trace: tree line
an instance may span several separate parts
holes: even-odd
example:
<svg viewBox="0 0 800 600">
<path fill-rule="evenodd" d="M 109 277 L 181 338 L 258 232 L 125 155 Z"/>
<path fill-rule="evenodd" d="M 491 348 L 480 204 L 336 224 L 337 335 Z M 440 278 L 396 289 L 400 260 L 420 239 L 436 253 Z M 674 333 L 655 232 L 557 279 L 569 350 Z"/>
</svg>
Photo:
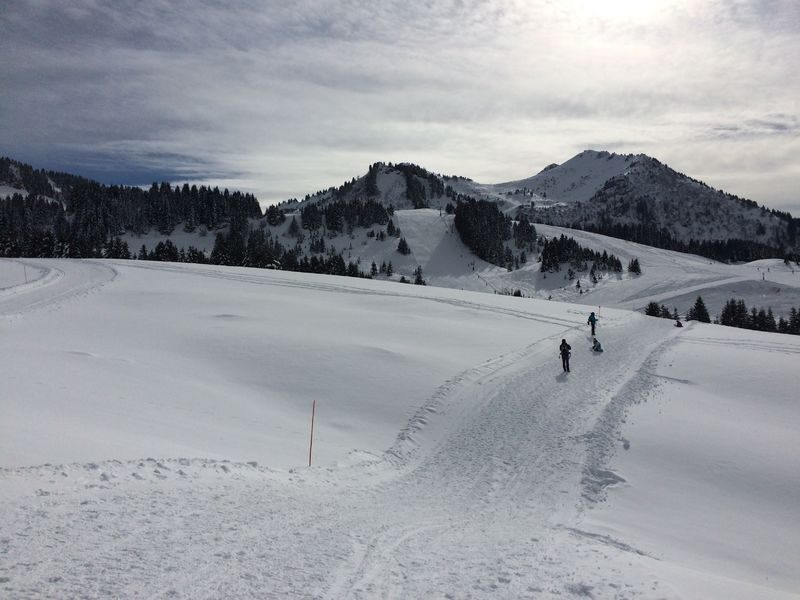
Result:
<svg viewBox="0 0 800 600">
<path fill-rule="evenodd" d="M 0 256 L 57 257 L 82 258 L 103 256 L 109 240 L 128 232 L 141 235 L 153 229 L 164 235 L 170 235 L 181 222 L 185 231 L 214 230 L 232 221 L 262 217 L 261 209 L 255 196 L 212 187 L 191 185 L 175 186 L 165 182 L 152 184 L 149 189 L 127 186 L 108 186 L 84 178 L 63 173 L 39 170 L 3 157 L 0 161 L 0 180 L 24 186 L 31 192 L 26 197 L 20 194 L 0 199 Z"/>
<path fill-rule="evenodd" d="M 789 334 L 800 335 L 800 308 L 792 307 L 788 318 L 781 316 L 776 320 L 772 308 L 753 307 L 748 310 L 744 299 L 731 298 L 727 301 L 720 314 L 713 322 L 722 325 L 753 330 Z M 701 296 L 698 296 L 693 306 L 688 309 L 685 319 L 708 323 L 712 322 L 706 306 Z M 650 301 L 645 309 L 645 315 L 677 320 L 681 317 L 675 307 L 671 313 L 665 305 Z"/>
<path fill-rule="evenodd" d="M 750 240 L 734 239 L 708 241 L 692 240 L 685 242 L 677 239 L 665 228 L 650 224 L 624 224 L 605 221 L 598 224 L 587 224 L 573 223 L 570 227 L 605 235 L 654 247 L 702 256 L 722 262 L 747 262 L 769 258 L 781 258 L 788 261 L 800 261 L 800 255 L 782 248 Z M 790 243 L 796 243 L 797 219 L 790 219 L 788 228 Z"/>
<path fill-rule="evenodd" d="M 620 273 L 624 270 L 620 259 L 604 250 L 602 253 L 581 246 L 571 237 L 561 234 L 561 236 L 543 240 L 541 251 L 541 272 L 559 272 L 561 263 L 569 263 L 571 269 L 578 271 L 585 271 L 589 269 L 588 263 L 592 262 L 592 272 L 598 270 Z"/>
<path fill-rule="evenodd" d="M 512 235 L 512 226 L 511 219 L 500 211 L 496 203 L 483 200 L 467 199 L 456 202 L 454 224 L 463 243 L 479 258 L 495 265 L 503 265 L 507 259 L 505 243 Z"/>
<path fill-rule="evenodd" d="M 741 299 L 732 298 L 726 302 L 718 320 L 718 324 L 747 329 L 800 335 L 800 308 L 791 307 L 788 319 L 780 316 L 776 321 L 772 308 L 753 307 L 748 310 L 745 301 Z"/>
</svg>

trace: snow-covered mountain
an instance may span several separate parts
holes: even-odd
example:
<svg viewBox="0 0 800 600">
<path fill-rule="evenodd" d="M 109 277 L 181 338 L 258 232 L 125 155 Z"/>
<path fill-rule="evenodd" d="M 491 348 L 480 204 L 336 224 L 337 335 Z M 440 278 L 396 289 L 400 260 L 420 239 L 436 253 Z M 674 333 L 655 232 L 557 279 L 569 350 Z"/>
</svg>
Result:
<svg viewBox="0 0 800 600">
<path fill-rule="evenodd" d="M 379 162 L 371 167 L 368 174 L 343 186 L 307 197 L 305 202 L 326 202 L 332 199 L 372 198 L 385 205 L 397 208 L 441 208 L 454 201 L 457 195 L 493 201 L 507 214 L 517 217 L 523 214 L 534 222 L 593 230 L 653 245 L 670 246 L 696 251 L 700 243 L 736 240 L 747 245 L 772 248 L 772 254 L 798 250 L 800 222 L 787 213 L 767 209 L 750 200 L 743 199 L 712 188 L 702 182 L 675 171 L 656 159 L 645 155 L 622 155 L 602 151 L 586 150 L 562 164 L 551 164 L 535 175 L 526 179 L 497 184 L 480 184 L 467 178 L 436 175 L 414 165 L 387 165 Z"/>
<path fill-rule="evenodd" d="M 679 241 L 725 240 L 730 239 L 750 240 L 777 247 L 796 247 L 797 241 L 794 225 L 787 214 L 775 212 L 759 206 L 754 202 L 742 199 L 711 188 L 705 184 L 677 172 L 653 158 L 641 155 L 630 160 L 630 167 L 623 172 L 607 179 L 588 200 L 575 202 L 548 212 L 547 208 L 535 209 L 530 213 L 556 224 L 603 227 L 619 225 L 642 226 L 666 230 Z"/>
<path fill-rule="evenodd" d="M 516 202 L 523 207 L 533 201 L 538 205 L 551 206 L 565 203 L 582 202 L 588 201 L 609 179 L 623 174 L 629 170 L 639 157 L 632 155 L 622 155 L 601 151 L 587 150 L 561 164 L 550 164 L 535 175 L 524 179 L 498 184 L 474 184 L 463 187 L 464 192 L 472 190 L 474 194 L 506 197 L 506 202 Z"/>
<path fill-rule="evenodd" d="M 771 249 L 773 255 L 800 249 L 800 219 L 792 219 L 790 214 L 759 207 L 755 202 L 727 194 L 671 169 L 656 159 L 643 155 L 623 155 L 587 149 L 562 164 L 551 164 L 533 177 L 499 184 L 481 184 L 464 177 L 439 175 L 412 164 L 374 163 L 365 174 L 336 187 L 307 195 L 303 201 L 290 200 L 276 207 L 286 213 L 293 213 L 307 205 L 371 200 L 394 209 L 444 208 L 462 198 L 486 199 L 497 203 L 504 213 L 514 217 L 524 214 L 532 221 L 588 229 L 653 245 L 698 251 L 688 243 L 734 240 Z M 45 173 L 3 158 L 0 167 L 0 196 L 23 192 L 64 200 L 82 179 L 59 173 Z M 138 235 L 147 234 L 147 226 L 132 222 L 120 226 L 135 229 Z M 176 206 L 198 201 L 196 192 L 190 199 L 171 200 Z M 179 224 L 180 218 L 172 220 L 172 228 Z M 116 214 L 112 222 L 124 218 Z"/>
<path fill-rule="evenodd" d="M 561 165 L 551 165 L 530 178 L 506 183 L 487 185 L 461 179 L 455 187 L 463 193 L 498 201 L 510 215 L 526 214 L 533 221 L 571 227 L 587 228 L 654 243 L 666 233 L 677 242 L 743 240 L 777 248 L 798 249 L 798 220 L 785 213 L 770 210 L 750 200 L 743 199 L 712 188 L 702 182 L 675 171 L 656 159 L 645 155 L 623 155 L 600 151 L 586 150 Z"/>
<path fill-rule="evenodd" d="M 43 246 L 51 249 L 38 256 L 108 256 L 104 245 L 107 235 L 118 235 L 131 251 L 143 257 L 168 242 L 174 246 L 155 258 L 162 260 L 183 260 L 182 248 L 188 256 L 218 263 L 334 273 L 370 273 L 381 278 L 413 280 L 420 266 L 429 283 L 528 295 L 558 296 L 560 283 L 537 272 L 538 247 L 508 239 L 496 241 L 499 247 L 489 265 L 476 256 L 454 226 L 452 214 L 458 204 L 475 198 L 495 203 L 506 216 L 562 225 L 572 225 L 615 236 L 602 237 L 604 247 L 590 243 L 599 253 L 620 245 L 614 239 L 625 238 L 664 248 L 673 248 L 739 262 L 764 257 L 781 257 L 796 241 L 796 220 L 723 193 L 676 172 L 656 160 L 643 155 L 621 155 L 587 150 L 561 165 L 550 165 L 532 178 L 501 184 L 483 185 L 462 177 L 436 175 L 417 165 L 374 163 L 364 175 L 329 189 L 269 208 L 263 217 L 253 197 L 202 188 L 161 185 L 126 196 L 125 188 L 107 188 L 64 174 L 44 173 L 5 159 L 1 166 L 8 184 L 28 186 L 63 198 L 58 216 L 39 204 L 26 213 L 6 203 L 7 216 L 0 209 L 0 253 L 36 255 Z M 52 218 L 55 235 L 41 234 L 27 242 L 9 238 L 8 228 L 29 231 L 26 214 L 43 223 Z M 95 216 L 91 198 L 104 195 L 103 207 L 113 206 L 108 215 Z M 687 240 L 727 240 L 722 248 Z M 410 252 L 398 253 L 398 240 L 407 244 Z M 632 252 L 622 251 L 617 258 L 635 258 Z M 224 244 L 214 252 L 221 233 Z M 235 236 L 229 224 L 237 223 Z M 566 235 L 581 237 L 579 230 Z"/>
<path fill-rule="evenodd" d="M 378 162 L 370 166 L 366 174 L 338 186 L 307 195 L 302 201 L 292 200 L 277 205 L 281 210 L 292 212 L 310 203 L 323 204 L 333 201 L 347 201 L 372 199 L 387 207 L 399 209 L 434 208 L 444 208 L 448 200 L 446 185 L 450 178 L 440 176 L 414 164 L 406 163 L 395 164 Z"/>
</svg>

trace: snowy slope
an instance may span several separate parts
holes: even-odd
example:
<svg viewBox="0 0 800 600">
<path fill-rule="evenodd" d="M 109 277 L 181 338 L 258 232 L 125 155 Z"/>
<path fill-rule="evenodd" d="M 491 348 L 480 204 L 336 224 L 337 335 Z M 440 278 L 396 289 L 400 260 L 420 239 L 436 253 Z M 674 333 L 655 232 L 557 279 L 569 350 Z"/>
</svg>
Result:
<svg viewBox="0 0 800 600">
<path fill-rule="evenodd" d="M 560 165 L 552 164 L 530 178 L 498 184 L 483 184 L 462 178 L 455 178 L 448 183 L 460 193 L 497 202 L 501 210 L 513 217 L 524 213 L 533 221 L 565 226 L 580 224 L 582 228 L 614 225 L 643 225 L 667 230 L 673 238 L 683 241 L 736 239 L 753 241 L 779 248 L 796 247 L 798 242 L 790 237 L 787 215 L 777 215 L 752 201 L 733 196 L 676 171 L 654 158 L 642 154 L 621 155 L 604 151 L 586 150 Z"/>
<path fill-rule="evenodd" d="M 394 218 L 409 243 L 411 254 L 406 258 L 397 253 L 395 241 L 378 242 L 364 237 L 344 240 L 352 246 L 347 259 L 358 258 L 365 267 L 371 261 L 393 261 L 397 275 L 412 278 L 414 268 L 421 266 L 428 285 L 493 293 L 508 293 L 518 289 L 526 296 L 572 302 L 595 307 L 616 307 L 641 311 L 651 301 L 663 303 L 683 314 L 693 305 L 698 295 L 702 296 L 712 315 L 718 315 L 725 303 L 732 297 L 743 298 L 749 307 L 773 307 L 776 316 L 787 316 L 790 308 L 800 306 L 800 268 L 794 264 L 787 265 L 781 260 L 765 260 L 739 265 L 724 264 L 703 257 L 660 249 L 588 232 L 537 224 L 538 235 L 546 237 L 569 236 L 586 248 L 616 254 L 626 266 L 632 257 L 639 259 L 643 272 L 640 276 L 608 274 L 595 285 L 590 282 L 587 273 L 578 273 L 575 280 L 567 280 L 565 271 L 544 276 L 535 262 L 511 272 L 477 259 L 463 244 L 453 226 L 453 217 L 428 208 L 428 210 L 396 211 Z M 576 279 L 583 283 L 580 291 L 576 287 Z M 334 238 L 333 244 L 344 244 Z"/>
<path fill-rule="evenodd" d="M 371 263 L 393 263 L 395 282 L 403 276 L 413 281 L 415 269 L 421 265 L 427 285 L 492 293 L 511 293 L 518 290 L 526 296 L 572 302 L 594 306 L 642 310 L 651 301 L 662 303 L 684 314 L 701 294 L 713 317 L 718 315 L 726 302 L 733 297 L 744 299 L 749 307 L 772 307 L 776 316 L 788 316 L 790 308 L 800 306 L 800 267 L 774 259 L 738 265 L 729 265 L 698 256 L 655 248 L 585 231 L 536 224 L 538 235 L 548 237 L 567 235 L 585 247 L 616 254 L 626 267 L 631 258 L 638 258 L 643 268 L 642 276 L 608 275 L 594 286 L 588 279 L 588 273 L 578 273 L 575 281 L 566 279 L 566 271 L 544 277 L 535 261 L 536 257 L 530 255 L 528 264 L 512 272 L 478 259 L 461 241 L 453 225 L 454 217 L 436 209 L 396 210 L 392 218 L 409 244 L 411 255 L 403 256 L 397 250 L 397 237 L 381 241 L 366 234 L 382 229 L 377 225 L 369 229 L 357 228 L 351 233 L 325 238 L 327 247 L 342 251 L 346 261 L 358 261 L 362 271 L 369 272 Z M 171 236 L 177 245 L 194 245 L 209 252 L 213 246 L 214 233 L 201 237 L 183 232 L 179 227 Z M 134 252 L 143 244 L 149 249 L 168 237 L 152 233 L 141 237 L 129 235 L 126 239 Z M 287 221 L 273 230 L 282 244 L 292 245 L 294 240 L 286 235 L 291 215 Z M 581 280 L 581 294 L 575 286 L 576 280 Z M 306 250 L 309 245 L 308 237 L 301 244 Z"/>
<path fill-rule="evenodd" d="M 637 157 L 633 155 L 621 155 L 604 151 L 586 150 L 559 165 L 552 165 L 535 175 L 525 179 L 491 185 L 491 190 L 500 193 L 513 193 L 518 190 L 527 190 L 538 196 L 538 200 L 549 200 L 559 202 L 586 202 L 610 179 L 625 173 Z"/>
<path fill-rule="evenodd" d="M 18 194 L 23 196 L 27 196 L 28 194 L 26 190 L 16 187 L 5 184 L 0 184 L 0 198 L 4 198 Z"/>
<path fill-rule="evenodd" d="M 624 541 L 648 557 L 632 556 L 635 563 L 647 561 L 657 581 L 661 597 L 746 598 L 796 597 L 800 587 L 797 577 L 800 540 L 796 534 L 800 495 L 796 474 L 800 472 L 800 414 L 798 404 L 800 342 L 796 337 L 750 332 L 724 327 L 698 325 L 669 342 L 661 355 L 642 370 L 635 384 L 639 393 L 650 388 L 647 403 L 634 406 L 620 433 L 627 451 L 618 452 L 611 462 L 613 470 L 625 480 L 609 491 L 607 502 L 586 513 L 584 524 L 597 534 Z"/>
<path fill-rule="evenodd" d="M 607 352 L 590 353 L 583 306 L 385 282 L 247 269 L 136 262 L 29 260 L 40 275 L 37 285 L 19 286 L 19 261 L 2 261 L 0 362 L 6 369 L 0 411 L 0 590 L 10 597 L 319 597 L 323 598 L 432 597 L 789 598 L 798 589 L 796 512 L 798 504 L 796 370 L 789 368 L 800 349 L 793 338 L 696 325 L 678 331 L 667 321 L 604 308 L 599 331 Z M 306 467 L 310 401 L 318 400 L 313 468 Z M 555 347 L 563 337 L 573 345 L 572 374 L 561 373 Z M 438 246 L 418 246 L 421 259 L 435 271 Z M 722 501 L 725 507 L 709 520 L 703 518 Z M 783 539 L 768 546 L 776 530 Z"/>
<path fill-rule="evenodd" d="M 676 308 L 682 315 L 693 305 L 698 295 L 702 296 L 712 316 L 718 315 L 726 302 L 733 297 L 744 299 L 748 306 L 773 307 L 775 314 L 787 316 L 790 308 L 800 306 L 800 267 L 793 263 L 786 265 L 782 260 L 772 259 L 737 265 L 730 265 L 694 255 L 660 249 L 588 232 L 538 224 L 536 228 L 539 236 L 552 237 L 563 235 L 573 238 L 583 247 L 615 254 L 626 266 L 631 258 L 639 258 L 643 273 L 637 277 L 628 273 L 606 275 L 596 286 L 588 280 L 588 273 L 577 273 L 574 281 L 567 280 L 565 272 L 550 274 L 544 280 L 538 270 L 538 265 L 531 265 L 512 272 L 499 271 L 489 279 L 497 290 L 519 289 L 526 295 L 578 303 L 596 307 L 616 307 L 642 311 L 651 300 Z M 576 280 L 581 280 L 582 290 L 576 288 Z"/>
</svg>

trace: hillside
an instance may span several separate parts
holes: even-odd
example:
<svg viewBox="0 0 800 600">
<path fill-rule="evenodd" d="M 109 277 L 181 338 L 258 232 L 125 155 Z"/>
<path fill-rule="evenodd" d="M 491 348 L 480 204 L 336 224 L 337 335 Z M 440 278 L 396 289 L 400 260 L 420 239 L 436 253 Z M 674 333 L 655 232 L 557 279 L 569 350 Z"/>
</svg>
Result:
<svg viewBox="0 0 800 600">
<path fill-rule="evenodd" d="M 254 196 L 200 186 L 155 184 L 148 189 L 106 186 L 66 174 L 38 171 L 5 158 L 0 164 L 0 178 L 8 190 L 26 186 L 37 192 L 0 201 L 0 253 L 6 256 L 139 258 L 151 260 L 207 263 L 415 281 L 466 289 L 568 299 L 571 295 L 559 280 L 537 272 L 541 242 L 537 249 L 533 229 L 518 240 L 516 228 L 527 219 L 550 223 L 563 223 L 609 235 L 594 249 L 611 252 L 618 238 L 736 263 L 784 257 L 796 241 L 796 220 L 717 191 L 674 171 L 650 157 L 586 151 L 561 165 L 551 165 L 530 179 L 488 186 L 460 177 L 439 176 L 415 165 L 374 163 L 364 176 L 323 191 L 261 211 Z M 729 288 L 730 294 L 748 296 L 776 296 L 780 290 L 764 290 L 765 283 L 755 283 L 752 289 Z M 472 205 L 471 234 L 454 226 L 452 214 Z M 793 295 L 776 297 L 776 311 L 795 305 Z M 596 283 L 588 287 L 583 283 L 580 292 L 595 292 Z M 482 198 L 500 209 L 493 215 Z M 602 293 L 592 295 L 590 301 L 605 301 Z M 648 250 L 621 253 L 632 258 Z M 683 306 L 691 298 L 687 296 L 675 300 Z M 569 236 L 585 239 L 580 231 Z"/>
<path fill-rule="evenodd" d="M 0 361 L 5 366 L 0 425 L 0 587 L 8 597 L 322 597 L 464 597 L 791 598 L 800 584 L 793 560 L 800 552 L 796 518 L 800 412 L 794 393 L 800 383 L 794 366 L 800 347 L 795 338 L 696 324 L 678 330 L 668 321 L 604 307 L 598 333 L 607 351 L 590 353 L 583 306 L 388 282 L 256 269 L 139 261 L 2 260 L 0 264 Z M 573 346 L 572 373 L 562 374 L 555 348 L 563 337 Z M 311 401 L 317 401 L 312 468 L 307 468 Z M 424 251 L 432 266 L 440 256 L 433 245 Z"/>
<path fill-rule="evenodd" d="M 586 150 L 560 165 L 551 165 L 532 177 L 507 183 L 487 185 L 461 179 L 454 185 L 460 193 L 497 201 L 505 212 L 516 216 L 524 214 L 533 221 L 575 228 L 588 229 L 659 247 L 705 253 L 714 251 L 700 243 L 740 239 L 743 253 L 749 252 L 751 258 L 776 257 L 785 250 L 798 251 L 798 220 L 787 213 L 769 210 L 750 200 L 743 199 L 712 188 L 704 183 L 671 169 L 656 159 L 643 155 L 620 155 L 603 151 Z M 764 256 L 755 256 L 759 251 L 765 252 Z"/>
</svg>

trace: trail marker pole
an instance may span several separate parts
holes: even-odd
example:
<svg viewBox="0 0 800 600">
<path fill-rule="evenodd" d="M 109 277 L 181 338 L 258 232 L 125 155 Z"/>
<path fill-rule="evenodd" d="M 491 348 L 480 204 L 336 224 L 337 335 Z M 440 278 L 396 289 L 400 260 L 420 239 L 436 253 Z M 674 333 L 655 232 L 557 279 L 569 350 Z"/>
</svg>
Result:
<svg viewBox="0 0 800 600">
<path fill-rule="evenodd" d="M 314 399 L 312 403 L 311 432 L 310 437 L 309 453 L 309 457 L 308 466 L 311 467 L 312 463 L 313 434 L 314 429 L 315 409 L 316 402 Z"/>
<path fill-rule="evenodd" d="M 27 269 L 25 264 L 23 262 L 23 265 L 25 281 L 26 285 L 28 282 L 27 273 Z"/>
</svg>

